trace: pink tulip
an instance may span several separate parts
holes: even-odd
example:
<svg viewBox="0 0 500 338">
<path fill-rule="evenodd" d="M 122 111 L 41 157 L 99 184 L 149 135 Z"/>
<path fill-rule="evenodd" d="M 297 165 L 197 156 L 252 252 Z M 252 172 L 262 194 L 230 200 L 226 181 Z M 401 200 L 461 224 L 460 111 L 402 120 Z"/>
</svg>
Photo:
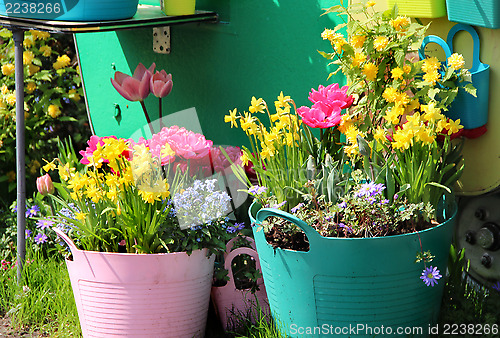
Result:
<svg viewBox="0 0 500 338">
<path fill-rule="evenodd" d="M 335 126 L 339 124 L 341 120 L 341 109 L 326 105 L 321 102 L 316 102 L 311 108 L 303 106 L 297 109 L 297 113 L 301 116 L 303 122 L 307 125 L 312 128 L 327 128 Z"/>
<path fill-rule="evenodd" d="M 329 85 L 325 87 L 321 85 L 319 86 L 317 91 L 312 88 L 309 95 L 309 99 L 313 104 L 317 102 L 322 102 L 329 105 L 338 106 L 342 109 L 347 108 L 351 106 L 354 100 L 352 96 L 347 96 L 348 86 L 339 87 L 338 83 L 334 83 Z"/>
<path fill-rule="evenodd" d="M 154 62 L 147 70 L 142 63 L 140 63 L 136 68 L 132 77 L 119 71 L 115 72 L 114 79 L 112 77 L 111 82 L 115 89 L 126 99 L 130 101 L 143 101 L 149 95 L 150 91 L 150 81 L 153 73 L 156 66 Z"/>
<path fill-rule="evenodd" d="M 54 185 L 49 174 L 47 172 L 46 174 L 42 176 L 37 178 L 36 183 L 37 189 L 41 194 L 45 196 L 48 194 L 53 194 L 55 189 L 54 190 Z"/>
<path fill-rule="evenodd" d="M 156 71 L 156 73 L 151 77 L 150 82 L 150 89 L 154 96 L 159 97 L 157 98 L 162 98 L 166 96 L 171 92 L 173 84 L 172 79 L 172 75 L 165 72 L 165 70 L 161 70 L 160 72 Z"/>
<path fill-rule="evenodd" d="M 319 86 L 318 90 L 311 89 L 309 100 L 314 103 L 311 108 L 304 106 L 297 109 L 297 113 L 301 116 L 304 123 L 310 127 L 315 128 L 327 128 L 335 126 L 339 124 L 341 120 L 341 114 L 342 110 L 351 106 L 353 102 L 353 97 L 347 94 L 348 86 L 345 86 L 339 89 L 339 85 L 336 83 L 325 87 L 321 85 Z"/>
</svg>

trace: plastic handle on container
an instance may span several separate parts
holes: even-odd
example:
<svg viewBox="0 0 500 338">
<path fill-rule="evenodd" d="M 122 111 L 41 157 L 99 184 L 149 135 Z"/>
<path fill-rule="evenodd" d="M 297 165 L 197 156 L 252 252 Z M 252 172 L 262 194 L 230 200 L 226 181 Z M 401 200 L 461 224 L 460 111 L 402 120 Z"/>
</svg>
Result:
<svg viewBox="0 0 500 338">
<path fill-rule="evenodd" d="M 421 47 L 419 49 L 419 54 L 420 60 L 424 60 L 425 58 L 425 48 L 427 44 L 431 43 L 435 43 L 442 47 L 445 53 L 446 57 L 447 58 L 451 56 L 451 50 L 447 43 L 441 38 L 438 36 L 433 35 L 429 35 L 429 36 L 424 37 Z"/>
<path fill-rule="evenodd" d="M 75 255 L 75 253 L 80 251 L 76 246 L 74 243 L 63 231 L 56 227 L 55 226 L 52 230 L 68 245 L 73 256 Z"/>
<path fill-rule="evenodd" d="M 224 254 L 225 258 L 231 251 L 234 245 L 234 242 L 240 238 L 242 238 L 249 242 L 250 247 L 256 250 L 256 247 L 254 239 L 250 237 L 246 236 L 238 236 L 240 237 L 235 237 L 233 238 L 229 241 L 228 242 L 226 246 L 226 251 Z"/>
<path fill-rule="evenodd" d="M 256 269 L 261 272 L 260 262 L 256 250 L 246 247 L 240 247 L 230 252 L 225 259 L 225 268 L 228 272 L 229 280 L 227 285 L 230 285 L 231 288 L 235 289 L 236 287 L 234 283 L 234 279 L 231 266 L 233 259 L 239 255 L 246 254 L 253 258 L 256 263 Z M 259 285 L 262 282 L 260 277 L 258 280 Z"/>
<path fill-rule="evenodd" d="M 481 65 L 483 65 L 480 60 L 479 56 L 480 50 L 480 41 L 479 36 L 475 28 L 469 25 L 463 24 L 455 24 L 450 30 L 447 37 L 447 43 L 450 50 L 454 51 L 453 45 L 453 41 L 455 36 L 457 32 L 462 31 L 466 31 L 472 36 L 473 42 L 473 54 L 472 58 L 473 62 L 472 67 L 470 70 L 472 73 L 477 72 Z"/>
<path fill-rule="evenodd" d="M 267 208 L 263 208 L 257 213 L 256 217 L 257 223 L 261 223 L 267 218 L 272 216 L 281 218 L 286 220 L 296 225 L 304 231 L 309 240 L 310 248 L 311 250 L 312 242 L 322 239 L 316 230 L 303 221 L 293 215 L 278 209 Z"/>
</svg>

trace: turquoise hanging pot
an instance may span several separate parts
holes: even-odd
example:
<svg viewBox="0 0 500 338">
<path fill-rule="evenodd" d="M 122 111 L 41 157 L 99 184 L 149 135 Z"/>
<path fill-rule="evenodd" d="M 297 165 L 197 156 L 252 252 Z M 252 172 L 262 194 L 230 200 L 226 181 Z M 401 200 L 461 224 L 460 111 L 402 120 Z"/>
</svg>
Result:
<svg viewBox="0 0 500 338">
<path fill-rule="evenodd" d="M 455 203 L 449 207 L 442 223 L 436 227 L 416 233 L 394 236 L 371 238 L 324 238 L 303 221 L 288 213 L 275 209 L 262 209 L 255 202 L 249 209 L 250 220 L 255 224 L 253 230 L 271 311 L 277 326 L 290 337 L 354 336 L 369 337 L 390 335 L 405 337 L 410 331 L 410 336 L 428 336 L 429 328 L 437 322 L 445 281 L 441 280 L 434 287 L 426 286 L 420 278 L 425 263 L 414 263 L 418 252 L 430 250 L 435 257 L 430 264 L 445 274 L 457 208 Z M 280 217 L 299 226 L 308 237 L 310 248 L 308 252 L 302 252 L 276 248 L 267 243 L 264 232 L 259 225 L 270 216 Z"/>
</svg>

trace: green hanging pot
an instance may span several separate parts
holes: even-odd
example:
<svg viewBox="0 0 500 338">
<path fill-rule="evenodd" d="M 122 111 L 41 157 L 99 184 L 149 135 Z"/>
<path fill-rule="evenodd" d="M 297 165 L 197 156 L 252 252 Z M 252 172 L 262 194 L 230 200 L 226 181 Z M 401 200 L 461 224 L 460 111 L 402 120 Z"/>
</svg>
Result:
<svg viewBox="0 0 500 338">
<path fill-rule="evenodd" d="M 353 336 L 365 337 L 384 336 L 427 336 L 431 325 L 437 321 L 444 287 L 443 279 L 433 287 L 425 285 L 420 277 L 424 268 L 424 262 L 414 263 L 418 252 L 430 250 L 435 257 L 430 264 L 445 274 L 457 208 L 454 202 L 443 212 L 441 224 L 430 229 L 410 234 L 371 238 L 324 238 L 303 221 L 288 213 L 275 209 L 262 208 L 254 202 L 249 209 L 250 220 L 255 224 L 253 231 L 271 311 L 277 326 L 290 337 Z M 276 248 L 267 243 L 264 232 L 259 225 L 270 216 L 281 217 L 299 226 L 308 237 L 310 248 L 307 252 Z"/>
</svg>

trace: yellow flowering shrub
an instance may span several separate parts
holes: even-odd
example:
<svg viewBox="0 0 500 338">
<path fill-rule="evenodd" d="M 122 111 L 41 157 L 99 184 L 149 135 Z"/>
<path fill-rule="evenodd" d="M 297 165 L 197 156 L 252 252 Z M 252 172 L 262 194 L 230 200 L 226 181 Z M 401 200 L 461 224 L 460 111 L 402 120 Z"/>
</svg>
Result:
<svg viewBox="0 0 500 338">
<path fill-rule="evenodd" d="M 62 35 L 56 35 L 46 32 L 31 30 L 25 32 L 23 60 L 25 86 L 24 103 L 26 132 L 27 194 L 31 195 L 35 188 L 34 183 L 38 173 L 30 163 L 43 163 L 43 158 L 54 158 L 57 154 L 57 139 L 63 139 L 71 136 L 74 146 L 80 149 L 90 134 L 90 130 L 84 103 L 81 99 L 82 92 L 80 76 L 76 69 L 76 59 L 72 45 L 73 41 L 70 36 Z M 16 109 L 14 43 L 11 32 L 5 28 L 0 28 L 0 68 L 2 75 L 0 79 L 0 140 L 3 145 L 0 151 L 2 158 L 0 165 L 0 190 L 5 192 L 1 196 L 7 206 L 15 199 L 15 190 L 16 183 L 8 180 L 7 173 L 16 169 L 15 140 Z"/>
<path fill-rule="evenodd" d="M 415 22 L 404 16 L 398 15 L 397 8 L 383 12 L 377 12 L 373 7 L 374 2 L 361 0 L 347 6 L 340 5 L 329 8 L 327 12 L 337 12 L 345 22 L 332 29 L 326 29 L 320 36 L 331 43 L 332 52 L 320 52 L 337 67 L 334 73 L 341 72 L 346 76 L 349 87 L 348 93 L 357 98 L 342 121 L 350 121 L 349 126 L 340 128 L 346 137 L 344 152 L 350 156 L 353 167 L 363 166 L 372 180 L 378 180 L 387 186 L 389 195 L 394 194 L 397 187 L 409 186 L 407 196 L 410 203 L 431 202 L 435 206 L 439 197 L 445 190 L 449 191 L 461 173 L 463 166 L 458 146 L 450 141 L 461 129 L 460 120 L 454 121 L 444 116 L 456 96 L 460 86 L 475 96 L 468 71 L 463 69 L 464 63 L 463 57 L 456 53 L 443 62 L 434 57 L 418 60 L 413 56 L 421 44 L 428 27 Z M 338 41 L 344 41 L 340 49 Z"/>
</svg>

